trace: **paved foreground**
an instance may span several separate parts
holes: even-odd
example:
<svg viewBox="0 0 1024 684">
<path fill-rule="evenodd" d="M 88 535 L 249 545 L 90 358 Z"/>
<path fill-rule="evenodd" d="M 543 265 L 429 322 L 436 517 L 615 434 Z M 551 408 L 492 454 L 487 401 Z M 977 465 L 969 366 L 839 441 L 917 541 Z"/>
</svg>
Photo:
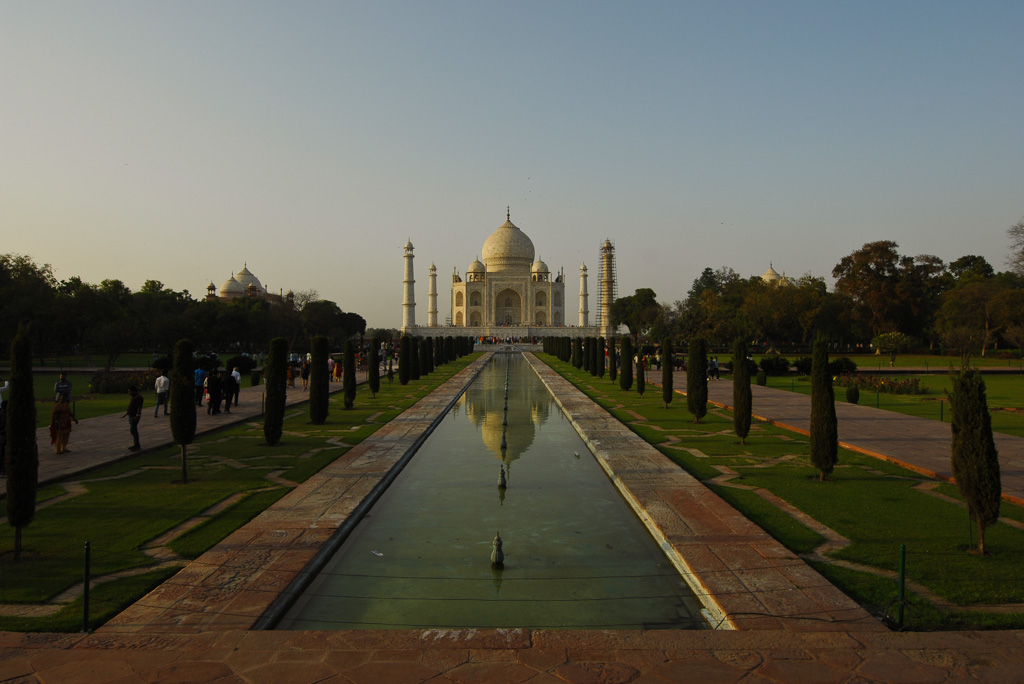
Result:
<svg viewBox="0 0 1024 684">
<path fill-rule="evenodd" d="M 386 478 L 486 360 L 485 356 L 315 476 L 92 635 L 0 634 L 0 681 L 83 682 L 523 682 L 838 681 L 928 682 L 949 680 L 1020 681 L 1024 666 L 1024 632 L 897 634 L 888 632 L 800 561 L 653 450 L 615 430 L 632 433 L 556 375 L 539 369 L 613 480 L 703 595 L 724 629 L 715 632 L 629 631 L 463 630 L 288 632 L 251 630 L 283 594 L 294 590 L 304 567 L 362 503 L 384 487 Z"/>
</svg>

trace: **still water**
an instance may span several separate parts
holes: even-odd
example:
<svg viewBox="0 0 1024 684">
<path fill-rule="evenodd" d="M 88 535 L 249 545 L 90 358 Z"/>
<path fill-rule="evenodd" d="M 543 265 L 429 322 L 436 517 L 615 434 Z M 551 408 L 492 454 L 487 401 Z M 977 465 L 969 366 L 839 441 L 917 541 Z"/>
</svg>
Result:
<svg viewBox="0 0 1024 684">
<path fill-rule="evenodd" d="M 613 486 L 526 361 L 519 355 L 497 354 L 279 624 L 276 629 L 509 628 L 706 629 L 697 600 Z M 499 531 L 503 543 L 504 569 L 491 568 L 492 542 Z M 506 373 L 508 378 L 508 408 L 505 412 Z"/>
</svg>

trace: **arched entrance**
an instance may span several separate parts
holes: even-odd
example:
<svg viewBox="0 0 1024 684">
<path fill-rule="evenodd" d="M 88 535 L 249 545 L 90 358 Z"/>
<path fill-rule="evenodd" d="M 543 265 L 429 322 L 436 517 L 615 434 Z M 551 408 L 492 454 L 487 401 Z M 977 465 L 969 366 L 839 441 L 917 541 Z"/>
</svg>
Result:
<svg viewBox="0 0 1024 684">
<path fill-rule="evenodd" d="M 519 293 L 511 289 L 506 289 L 498 293 L 495 298 L 495 323 L 500 326 L 505 325 L 520 325 L 522 322 L 522 299 Z"/>
</svg>

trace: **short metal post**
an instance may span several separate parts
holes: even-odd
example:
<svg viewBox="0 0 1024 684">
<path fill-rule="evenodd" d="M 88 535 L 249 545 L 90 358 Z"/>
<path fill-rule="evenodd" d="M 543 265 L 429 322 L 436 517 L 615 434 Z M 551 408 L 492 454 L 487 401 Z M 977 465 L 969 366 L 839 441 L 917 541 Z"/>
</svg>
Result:
<svg viewBox="0 0 1024 684">
<path fill-rule="evenodd" d="M 900 628 L 903 626 L 904 620 L 905 584 L 905 552 L 906 554 L 905 544 L 901 544 L 900 548 L 899 571 L 898 602 L 899 600 L 897 622 Z"/>
<path fill-rule="evenodd" d="M 86 539 L 85 545 L 84 583 L 83 598 L 83 631 L 87 633 L 90 632 L 90 598 L 89 594 L 91 569 L 91 551 L 90 542 Z"/>
</svg>

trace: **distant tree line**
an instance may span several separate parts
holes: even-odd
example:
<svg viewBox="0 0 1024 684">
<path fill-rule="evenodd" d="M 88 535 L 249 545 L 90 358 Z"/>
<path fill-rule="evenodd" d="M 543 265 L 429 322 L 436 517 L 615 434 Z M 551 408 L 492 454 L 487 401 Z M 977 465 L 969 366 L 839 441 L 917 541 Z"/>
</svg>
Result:
<svg viewBox="0 0 1024 684">
<path fill-rule="evenodd" d="M 139 290 L 134 292 L 121 281 L 112 278 L 92 285 L 75 276 L 58 282 L 49 264 L 38 265 L 26 256 L 0 253 L 0 349 L 7 350 L 20 322 L 31 322 L 32 350 L 37 361 L 60 354 L 91 356 L 97 365 L 110 365 L 120 354 L 130 351 L 146 351 L 169 357 L 178 339 L 189 338 L 198 350 L 267 352 L 271 338 L 284 338 L 291 350 L 308 351 L 313 336 L 326 335 L 331 349 L 341 349 L 345 339 L 366 333 L 366 322 L 360 314 L 343 311 L 335 302 L 319 299 L 315 291 L 306 292 L 292 301 L 273 302 L 259 297 L 228 300 L 194 299 L 186 289 L 177 293 L 155 280 L 147 280 Z"/>
</svg>

